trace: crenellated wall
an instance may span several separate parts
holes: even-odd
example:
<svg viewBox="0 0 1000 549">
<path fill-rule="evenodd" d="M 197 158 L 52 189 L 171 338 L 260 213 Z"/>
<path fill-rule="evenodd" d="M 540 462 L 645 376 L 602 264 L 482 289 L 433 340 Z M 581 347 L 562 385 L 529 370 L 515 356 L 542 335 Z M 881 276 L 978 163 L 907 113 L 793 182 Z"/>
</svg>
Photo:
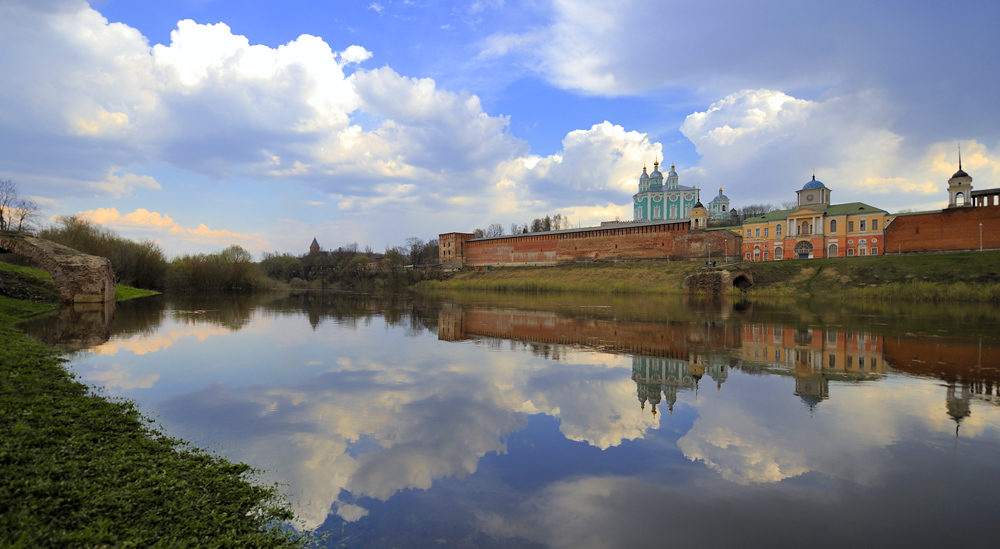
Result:
<svg viewBox="0 0 1000 549">
<path fill-rule="evenodd" d="M 720 258 L 727 254 L 737 258 L 742 238 L 729 230 L 691 230 L 689 220 L 665 222 L 635 223 L 492 238 L 467 239 L 467 233 L 449 233 L 440 235 L 439 241 L 449 243 L 442 246 L 442 263 L 448 262 L 450 266 L 491 266 L 552 265 L 560 263 L 590 261 L 619 261 L 712 258 Z"/>
<path fill-rule="evenodd" d="M 937 212 L 898 215 L 887 225 L 885 232 L 886 253 L 909 253 L 970 250 L 987 249 L 1000 249 L 1000 205 L 950 208 Z"/>
</svg>

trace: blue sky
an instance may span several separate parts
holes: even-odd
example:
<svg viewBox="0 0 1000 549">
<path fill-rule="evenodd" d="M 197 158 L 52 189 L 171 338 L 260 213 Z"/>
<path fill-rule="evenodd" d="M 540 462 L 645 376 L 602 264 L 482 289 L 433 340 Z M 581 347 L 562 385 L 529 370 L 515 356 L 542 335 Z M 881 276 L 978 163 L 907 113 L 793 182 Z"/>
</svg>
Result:
<svg viewBox="0 0 1000 549">
<path fill-rule="evenodd" d="M 81 214 L 130 238 L 157 240 L 169 254 L 214 251 L 234 242 L 254 251 L 304 252 L 314 235 L 325 249 L 353 242 L 379 250 L 414 236 L 428 240 L 440 233 L 525 221 L 556 212 L 583 226 L 618 217 L 628 220 L 639 173 L 657 158 L 676 164 L 683 184 L 701 186 L 710 198 L 721 186 L 736 205 L 787 202 L 815 170 L 838 202 L 863 201 L 890 211 L 940 207 L 962 143 L 964 167 L 978 188 L 996 187 L 1000 170 L 1000 104 L 997 100 L 1000 39 L 991 26 L 1000 19 L 1000 4 L 985 1 L 812 3 L 774 0 L 683 2 L 636 0 L 421 2 L 240 1 L 6 0 L 0 4 L 0 67 L 7 83 L 0 90 L 0 177 L 12 179 L 51 216 Z"/>
</svg>

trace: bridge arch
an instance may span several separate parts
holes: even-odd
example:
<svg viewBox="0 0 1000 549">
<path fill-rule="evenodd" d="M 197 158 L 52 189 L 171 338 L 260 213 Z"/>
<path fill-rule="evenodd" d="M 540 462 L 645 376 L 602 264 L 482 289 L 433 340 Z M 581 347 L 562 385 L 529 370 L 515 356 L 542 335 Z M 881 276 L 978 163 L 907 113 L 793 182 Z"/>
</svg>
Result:
<svg viewBox="0 0 1000 549">
<path fill-rule="evenodd" d="M 86 254 L 47 240 L 16 234 L 0 234 L 0 253 L 6 252 L 15 253 L 32 260 L 51 275 L 61 301 L 65 303 L 91 303 L 114 302 L 114 274 L 110 261 L 105 258 Z"/>
</svg>

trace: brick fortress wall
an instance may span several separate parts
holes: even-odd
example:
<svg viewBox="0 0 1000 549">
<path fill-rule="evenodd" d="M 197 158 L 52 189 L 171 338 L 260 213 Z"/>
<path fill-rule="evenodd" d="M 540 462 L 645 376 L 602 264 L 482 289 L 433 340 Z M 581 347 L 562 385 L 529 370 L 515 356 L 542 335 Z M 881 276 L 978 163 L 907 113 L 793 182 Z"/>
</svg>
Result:
<svg viewBox="0 0 1000 549">
<path fill-rule="evenodd" d="M 712 257 L 721 259 L 725 254 L 738 259 L 742 238 L 728 230 L 691 230 L 689 221 L 675 221 L 602 227 L 484 239 L 471 239 L 472 235 L 465 233 L 449 233 L 440 235 L 439 241 L 449 245 L 442 245 L 442 263 L 455 265 L 484 266 L 549 265 L 567 262 L 594 261 L 622 261 L 672 259 L 696 259 Z M 461 248 L 462 254 L 450 255 Z"/>
<path fill-rule="evenodd" d="M 885 229 L 885 253 L 903 253 L 945 251 L 976 250 L 980 249 L 980 222 L 982 226 L 982 249 L 1000 249 L 1000 205 L 990 206 L 951 208 L 938 212 L 897 216 Z"/>
</svg>

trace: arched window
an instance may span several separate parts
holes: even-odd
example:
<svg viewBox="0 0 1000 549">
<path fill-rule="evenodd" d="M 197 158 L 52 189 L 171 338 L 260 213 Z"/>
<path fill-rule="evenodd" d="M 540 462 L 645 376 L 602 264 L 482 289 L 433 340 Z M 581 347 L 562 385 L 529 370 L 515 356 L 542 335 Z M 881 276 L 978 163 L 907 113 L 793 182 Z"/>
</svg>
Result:
<svg viewBox="0 0 1000 549">
<path fill-rule="evenodd" d="M 813 251 L 813 247 L 811 243 L 807 241 L 801 241 L 795 245 L 794 251 L 796 259 L 809 259 Z"/>
<path fill-rule="evenodd" d="M 781 247 L 776 247 L 774 250 L 774 259 L 777 260 L 782 260 L 783 258 L 783 248 Z"/>
<path fill-rule="evenodd" d="M 837 244 L 832 244 L 829 246 L 828 257 L 834 258 L 838 257 L 838 248 Z"/>
<path fill-rule="evenodd" d="M 831 220 L 830 223 L 830 233 L 836 233 L 837 229 L 837 221 L 835 220 Z"/>
<path fill-rule="evenodd" d="M 780 237 L 782 234 L 782 227 L 780 224 L 776 226 L 776 237 Z"/>
<path fill-rule="evenodd" d="M 963 206 L 965 205 L 965 196 L 963 192 L 958 192 L 955 197 L 955 201 L 956 205 Z"/>
</svg>

